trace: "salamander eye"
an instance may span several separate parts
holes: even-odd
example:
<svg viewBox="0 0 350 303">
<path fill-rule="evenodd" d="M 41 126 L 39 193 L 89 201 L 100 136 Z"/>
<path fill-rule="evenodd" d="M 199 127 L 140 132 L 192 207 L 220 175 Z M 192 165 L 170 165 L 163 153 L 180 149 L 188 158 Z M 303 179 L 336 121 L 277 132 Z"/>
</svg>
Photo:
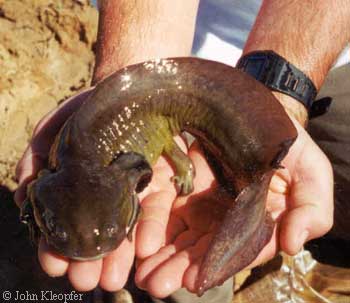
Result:
<svg viewBox="0 0 350 303">
<path fill-rule="evenodd" d="M 119 176 L 121 170 L 127 172 L 127 174 L 130 184 L 135 184 L 135 191 L 140 192 L 144 189 L 151 180 L 152 176 L 152 168 L 143 155 L 133 152 L 129 152 L 125 153 L 119 154 L 117 158 L 111 162 L 109 168 L 115 171 Z"/>
<path fill-rule="evenodd" d="M 54 215 L 52 211 L 48 209 L 47 209 L 42 213 L 42 217 L 46 228 L 51 234 L 53 232 L 56 224 L 55 225 L 55 220 Z"/>
<path fill-rule="evenodd" d="M 61 226 L 56 225 L 54 229 L 53 236 L 56 238 L 58 238 L 63 241 L 67 241 L 68 237 L 68 235 Z"/>
<path fill-rule="evenodd" d="M 106 232 L 108 237 L 112 237 L 116 235 L 118 231 L 118 225 L 116 224 L 108 224 L 106 228 Z"/>
<path fill-rule="evenodd" d="M 42 216 L 44 220 L 45 226 L 48 231 L 49 235 L 52 237 L 57 238 L 63 241 L 65 241 L 68 239 L 68 235 L 63 228 L 63 227 L 56 222 L 56 219 L 53 213 L 53 212 L 48 209 L 46 210 L 45 210 Z"/>
</svg>

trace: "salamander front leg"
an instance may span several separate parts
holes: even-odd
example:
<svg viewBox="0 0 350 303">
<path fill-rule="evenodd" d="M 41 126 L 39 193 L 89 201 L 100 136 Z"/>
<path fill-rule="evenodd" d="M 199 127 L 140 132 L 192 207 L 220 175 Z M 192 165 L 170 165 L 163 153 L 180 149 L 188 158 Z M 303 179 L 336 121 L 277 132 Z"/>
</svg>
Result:
<svg viewBox="0 0 350 303">
<path fill-rule="evenodd" d="M 191 160 L 179 147 L 173 139 L 171 143 L 164 147 L 164 152 L 165 156 L 170 160 L 173 166 L 176 174 L 172 177 L 172 181 L 175 182 L 175 185 L 180 195 L 187 195 L 193 191 L 193 179 L 195 175 L 195 170 Z"/>
</svg>

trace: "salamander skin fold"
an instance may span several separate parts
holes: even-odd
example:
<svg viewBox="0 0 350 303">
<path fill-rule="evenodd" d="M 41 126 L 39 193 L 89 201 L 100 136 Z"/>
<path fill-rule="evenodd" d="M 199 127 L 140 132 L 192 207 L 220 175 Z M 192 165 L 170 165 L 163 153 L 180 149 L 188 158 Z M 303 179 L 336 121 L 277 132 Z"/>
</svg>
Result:
<svg viewBox="0 0 350 303">
<path fill-rule="evenodd" d="M 266 210 L 266 198 L 271 178 L 297 136 L 295 128 L 282 107 L 267 88 L 239 70 L 220 63 L 194 58 L 170 58 L 145 62 L 127 67 L 113 74 L 98 84 L 78 111 L 71 116 L 59 132 L 51 149 L 48 167 L 40 172 L 37 179 L 30 184 L 27 199 L 21 212 L 32 230 L 44 235 L 50 247 L 60 254 L 76 260 L 88 260 L 100 258 L 117 247 L 125 237 L 130 235 L 138 216 L 139 206 L 137 195 L 152 178 L 152 166 L 161 154 L 167 157 L 175 169 L 174 183 L 181 195 L 189 194 L 193 189 L 194 169 L 191 160 L 179 149 L 172 137 L 184 131 L 194 134 L 203 149 L 214 171 L 221 174 L 219 181 L 231 197 L 232 203 L 212 241 L 201 265 L 197 282 L 197 292 L 199 296 L 206 290 L 220 284 L 252 262 L 270 239 L 274 224 Z"/>
</svg>

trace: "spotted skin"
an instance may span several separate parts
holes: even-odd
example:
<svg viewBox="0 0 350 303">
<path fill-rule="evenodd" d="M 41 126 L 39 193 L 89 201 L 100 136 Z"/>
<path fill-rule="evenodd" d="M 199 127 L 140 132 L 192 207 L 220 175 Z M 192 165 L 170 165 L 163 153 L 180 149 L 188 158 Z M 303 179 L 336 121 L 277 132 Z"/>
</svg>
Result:
<svg viewBox="0 0 350 303">
<path fill-rule="evenodd" d="M 21 213 L 28 219 L 32 213 L 37 225 L 51 247 L 62 255 L 79 260 L 98 258 L 116 248 L 132 229 L 138 217 L 139 205 L 136 194 L 146 186 L 152 175 L 151 167 L 162 153 L 169 158 L 175 169 L 173 180 L 180 194 L 189 194 L 193 189 L 194 168 L 190 160 L 176 145 L 172 137 L 183 131 L 193 134 L 202 146 L 214 171 L 219 172 L 218 178 L 234 201 L 225 216 L 221 226 L 211 243 L 201 266 L 197 283 L 197 292 L 200 296 L 205 290 L 221 283 L 251 262 L 270 239 L 274 225 L 265 209 L 265 201 L 270 180 L 274 170 L 279 168 L 280 162 L 297 136 L 296 131 L 283 109 L 268 89 L 247 75 L 233 68 L 220 63 L 194 58 L 173 58 L 149 61 L 124 68 L 99 83 L 81 108 L 69 118 L 58 135 L 51 149 L 48 168 L 31 185 L 28 193 L 29 201 Z"/>
</svg>

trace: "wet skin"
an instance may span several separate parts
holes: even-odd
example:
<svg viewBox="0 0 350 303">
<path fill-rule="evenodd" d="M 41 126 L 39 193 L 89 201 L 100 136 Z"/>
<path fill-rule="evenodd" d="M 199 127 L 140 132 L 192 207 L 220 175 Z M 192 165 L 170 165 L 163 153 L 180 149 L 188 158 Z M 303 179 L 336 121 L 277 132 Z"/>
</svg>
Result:
<svg viewBox="0 0 350 303">
<path fill-rule="evenodd" d="M 234 68 L 215 62 L 192 58 L 174 58 L 147 62 L 127 67 L 115 73 L 100 83 L 79 110 L 69 118 L 58 135 L 51 149 L 48 168 L 40 172 L 37 179 L 28 188 L 28 198 L 22 209 L 22 217 L 28 221 L 34 233 L 38 233 L 37 225 L 51 248 L 63 255 L 78 260 L 87 260 L 99 258 L 116 248 L 126 236 L 130 234 L 138 216 L 139 206 L 137 195 L 151 180 L 152 166 L 161 154 L 167 157 L 174 167 L 175 173 L 173 180 L 180 194 L 185 195 L 193 190 L 192 180 L 195 174 L 192 163 L 174 142 L 173 136 L 187 130 L 197 138 L 221 184 L 234 201 L 225 215 L 223 222 L 213 239 L 202 263 L 197 284 L 197 294 L 201 294 L 207 289 L 219 284 L 252 262 L 271 237 L 274 224 L 265 209 L 266 196 L 271 177 L 297 136 L 296 131 L 280 104 L 264 86 Z"/>
</svg>

